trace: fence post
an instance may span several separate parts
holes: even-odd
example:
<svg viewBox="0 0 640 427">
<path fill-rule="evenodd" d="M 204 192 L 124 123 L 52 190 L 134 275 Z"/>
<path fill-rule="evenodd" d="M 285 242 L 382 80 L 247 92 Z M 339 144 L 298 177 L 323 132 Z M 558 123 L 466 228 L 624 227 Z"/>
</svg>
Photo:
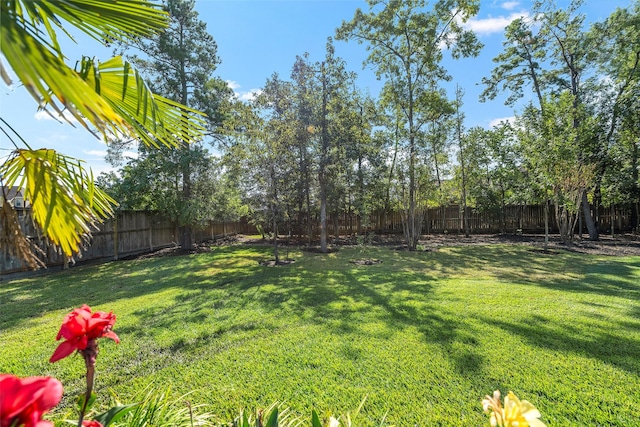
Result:
<svg viewBox="0 0 640 427">
<path fill-rule="evenodd" d="M 113 233 L 114 253 L 114 260 L 118 260 L 118 248 L 119 244 L 118 239 L 118 215 L 117 213 L 114 217 L 113 228 Z"/>
<path fill-rule="evenodd" d="M 153 218 L 151 214 L 150 213 L 148 217 L 149 219 L 149 244 L 150 250 L 152 253 L 153 249 L 153 231 L 152 226 L 153 222 Z"/>
</svg>

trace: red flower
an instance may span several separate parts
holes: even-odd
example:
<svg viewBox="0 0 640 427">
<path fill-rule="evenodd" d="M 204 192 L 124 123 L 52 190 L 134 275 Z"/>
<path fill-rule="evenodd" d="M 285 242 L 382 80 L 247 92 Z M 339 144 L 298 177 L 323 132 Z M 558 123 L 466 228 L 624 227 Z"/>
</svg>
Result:
<svg viewBox="0 0 640 427">
<path fill-rule="evenodd" d="M 98 311 L 92 314 L 90 306 L 84 305 L 66 316 L 55 340 L 66 339 L 57 348 L 50 359 L 51 363 L 55 362 L 68 356 L 76 350 L 81 351 L 86 349 L 90 344 L 95 346 L 95 340 L 102 337 L 111 338 L 117 343 L 120 341 L 117 335 L 111 330 L 115 322 L 116 318 L 112 312 L 107 313 Z"/>
<path fill-rule="evenodd" d="M 82 424 L 85 427 L 103 427 L 103 426 L 100 422 L 93 420 L 84 420 Z"/>
<path fill-rule="evenodd" d="M 53 423 L 41 420 L 42 415 L 58 404 L 62 396 L 63 390 L 62 385 L 57 379 L 49 377 L 35 377 L 21 378 L 3 373 L 0 377 L 0 427 L 22 426 L 29 427 L 53 427 Z"/>
</svg>

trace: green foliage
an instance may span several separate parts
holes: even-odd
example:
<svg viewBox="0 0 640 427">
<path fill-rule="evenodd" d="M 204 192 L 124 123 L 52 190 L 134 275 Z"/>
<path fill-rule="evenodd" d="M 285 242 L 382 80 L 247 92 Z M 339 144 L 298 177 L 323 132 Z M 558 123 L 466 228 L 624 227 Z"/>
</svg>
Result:
<svg viewBox="0 0 640 427">
<path fill-rule="evenodd" d="M 128 413 L 135 409 L 139 404 L 131 404 L 127 405 L 123 405 L 115 406 L 111 408 L 107 411 L 92 418 L 95 419 L 93 420 L 100 422 L 104 427 L 114 424 L 115 426 L 117 422 Z"/>
<path fill-rule="evenodd" d="M 112 409 L 94 418 L 98 421 L 102 419 L 107 420 L 110 416 L 113 427 L 141 427 L 164 426 L 189 427 L 211 425 L 213 420 L 213 414 L 206 412 L 202 412 L 204 405 L 190 403 L 190 393 L 174 397 L 169 386 L 165 389 L 158 389 L 151 384 L 132 395 L 131 400 L 138 403 L 127 405 L 121 405 L 119 396 L 112 394 L 110 406 Z"/>
<path fill-rule="evenodd" d="M 92 174 L 86 172 L 79 161 L 48 149 L 31 150 L 16 149 L 0 167 L 0 175 L 5 183 L 16 184 L 25 189 L 25 199 L 30 201 L 32 218 L 43 229 L 54 244 L 60 247 L 65 254 L 70 255 L 79 250 L 84 238 L 91 232 L 91 226 L 100 217 L 106 217 L 112 213 L 111 205 L 115 201 L 94 185 Z"/>
<path fill-rule="evenodd" d="M 410 250 L 415 250 L 421 231 L 424 190 L 424 182 L 429 178 L 427 163 L 420 142 L 426 139 L 426 125 L 443 119 L 451 107 L 438 86 L 440 82 L 449 79 L 447 72 L 441 64 L 444 50 L 449 50 L 454 58 L 476 56 L 482 46 L 472 31 L 463 29 L 463 24 L 478 12 L 479 2 L 471 0 L 442 0 L 430 5 L 424 1 L 403 2 L 399 1 L 386 2 L 370 0 L 368 14 L 358 8 L 353 19 L 343 23 L 337 30 L 337 39 L 352 40 L 367 44 L 369 55 L 366 62 L 374 66 L 377 76 L 386 79 L 381 96 L 381 103 L 392 115 L 396 131 L 396 153 L 393 160 L 403 160 L 397 167 L 397 201 L 403 208 L 403 223 L 405 237 Z M 438 175 L 437 163 L 435 168 Z"/>
<path fill-rule="evenodd" d="M 216 414 L 215 422 L 228 422 L 238 416 L 239 408 L 264 408 L 279 400 L 306 421 L 316 407 L 323 422 L 331 415 L 347 414 L 368 397 L 359 414 L 352 413 L 353 425 L 376 426 L 383 420 L 389 425 L 481 425 L 486 423 L 479 401 L 494 389 L 510 390 L 534 403 L 550 424 L 627 426 L 636 423 L 640 365 L 640 331 L 636 314 L 640 311 L 640 259 L 636 257 L 604 257 L 565 252 L 548 255 L 531 251 L 530 246 L 484 246 L 441 248 L 430 252 L 395 251 L 389 248 L 345 248 L 327 256 L 292 250 L 296 263 L 285 267 L 265 268 L 257 263 L 270 253 L 267 247 L 231 246 L 199 255 L 126 261 L 82 267 L 35 278 L 4 282 L 0 289 L 0 324 L 3 344 L 0 348 L 0 371 L 25 376 L 36 372 L 57 377 L 65 384 L 65 394 L 57 418 L 76 403 L 72 399 L 84 389 L 83 363 L 48 364 L 59 322 L 70 308 L 89 302 L 95 309 L 115 311 L 118 317 L 115 329 L 122 343 L 105 342 L 100 345 L 95 391 L 100 397 L 115 389 L 120 402 L 133 403 L 145 400 L 141 389 L 168 390 L 164 398 L 187 413 L 183 401 L 207 405 L 198 411 Z M 356 267 L 349 259 L 382 259 L 380 264 Z"/>
<path fill-rule="evenodd" d="M 133 49 L 141 55 L 132 55 L 131 59 L 151 81 L 154 89 L 168 98 L 207 113 L 206 127 L 208 136 L 218 134 L 225 116 L 224 111 L 228 106 L 233 93 L 226 83 L 213 74 L 220 61 L 217 55 L 217 46 L 211 35 L 207 33 L 206 24 L 199 19 L 194 0 L 169 0 L 163 5 L 169 16 L 168 28 L 153 39 L 138 39 L 122 44 L 121 49 Z M 136 185 L 136 192 L 130 195 L 158 205 L 153 207 L 178 222 L 182 229 L 180 241 L 183 248 L 190 248 L 192 243 L 191 226 L 214 216 L 210 208 L 216 203 L 211 181 L 216 179 L 209 172 L 214 169 L 212 159 L 199 144 L 203 141 L 204 135 L 160 154 L 141 149 L 142 158 L 129 161 L 130 175 L 144 175 L 150 185 Z"/>
</svg>

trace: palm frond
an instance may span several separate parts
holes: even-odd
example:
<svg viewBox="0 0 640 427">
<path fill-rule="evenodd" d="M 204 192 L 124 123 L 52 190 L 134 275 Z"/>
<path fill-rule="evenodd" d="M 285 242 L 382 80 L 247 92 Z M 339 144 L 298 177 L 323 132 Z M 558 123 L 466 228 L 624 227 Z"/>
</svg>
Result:
<svg viewBox="0 0 640 427">
<path fill-rule="evenodd" d="M 75 27 L 104 44 L 111 39 L 123 40 L 152 35 L 169 24 L 161 5 L 142 0 L 0 0 L 0 45 L 2 54 L 8 65 L 0 62 L 0 78 L 11 85 L 9 67 L 40 107 L 64 117 L 63 112 L 67 111 L 84 127 L 91 131 L 95 129 L 104 135 L 139 139 L 148 145 L 174 146 L 200 139 L 205 133 L 204 114 L 153 94 L 136 71 L 118 56 L 100 64 L 84 57 L 76 70 L 67 65 L 56 35 L 61 31 L 69 35 L 64 26 Z M 92 176 L 85 171 L 77 160 L 59 154 L 52 150 L 17 149 L 0 167 L 0 174 L 8 185 L 19 185 L 25 189 L 25 199 L 31 203 L 33 219 L 47 237 L 69 256 L 80 249 L 83 236 L 87 235 L 93 222 L 112 213 L 111 204 L 115 202 L 94 186 Z"/>
<path fill-rule="evenodd" d="M 180 141 L 187 143 L 199 140 L 206 131 L 204 116 L 201 112 L 187 107 L 163 97 L 153 94 L 139 74 L 130 64 L 118 56 L 97 65 L 89 58 L 83 58 L 79 74 L 113 109 L 120 117 L 124 118 L 131 128 L 127 136 L 137 138 L 146 144 L 156 146 L 160 143 L 170 147 L 179 145 Z M 114 134 L 124 133 L 125 129 L 118 128 Z"/>
<path fill-rule="evenodd" d="M 42 253 L 37 246 L 32 246 L 29 240 L 24 234 L 20 225 L 16 211 L 6 198 L 3 192 L 2 197 L 3 202 L 0 208 L 0 240 L 3 256 L 10 256 L 20 259 L 25 262 L 28 267 L 35 270 L 40 267 L 45 267 L 45 264 L 38 258 L 37 253 Z"/>
<path fill-rule="evenodd" d="M 115 201 L 94 185 L 92 176 L 87 173 L 78 160 L 60 154 L 51 149 L 29 150 L 14 150 L 11 157 L 0 166 L 0 174 L 8 187 L 16 185 L 25 189 L 24 199 L 30 203 L 33 219 L 52 243 L 60 247 L 67 256 L 79 251 L 83 236 L 90 235 L 92 223 L 113 213 L 111 206 Z"/>
<path fill-rule="evenodd" d="M 66 109 L 87 129 L 90 123 L 103 132 L 108 131 L 108 126 L 115 128 L 128 129 L 129 125 L 75 71 L 66 65 L 62 59 L 54 54 L 25 31 L 13 21 L 7 20 L 2 16 L 2 27 L 0 31 L 0 41 L 3 54 L 10 66 L 32 97 L 43 107 L 47 105 L 60 114 Z"/>
<path fill-rule="evenodd" d="M 200 138 L 205 132 L 203 114 L 162 97 L 153 94 L 136 71 L 118 56 L 98 65 L 87 58 L 83 58 L 77 71 L 66 64 L 60 51 L 52 24 L 61 25 L 60 19 L 66 20 L 90 33 L 90 29 L 109 37 L 126 37 L 149 34 L 164 25 L 164 12 L 155 9 L 145 2 L 123 0 L 115 1 L 74 0 L 17 2 L 5 0 L 0 2 L 0 44 L 2 52 L 10 67 L 27 90 L 42 108 L 50 108 L 60 115 L 66 110 L 83 126 L 89 130 L 92 126 L 105 136 L 112 135 L 139 139 L 149 145 L 163 144 L 173 146 L 182 141 L 187 143 Z M 8 81 L 8 74 L 2 66 L 3 80 Z"/>
<path fill-rule="evenodd" d="M 80 30 L 103 44 L 108 39 L 124 40 L 133 37 L 148 37 L 161 30 L 167 26 L 168 18 L 167 12 L 163 11 L 161 4 L 137 0 L 3 0 L 0 4 L 2 15 L 8 20 L 15 21 L 43 44 L 48 45 L 59 52 L 55 27 L 68 34 L 65 29 L 63 21 Z M 46 31 L 47 39 L 41 25 Z"/>
</svg>

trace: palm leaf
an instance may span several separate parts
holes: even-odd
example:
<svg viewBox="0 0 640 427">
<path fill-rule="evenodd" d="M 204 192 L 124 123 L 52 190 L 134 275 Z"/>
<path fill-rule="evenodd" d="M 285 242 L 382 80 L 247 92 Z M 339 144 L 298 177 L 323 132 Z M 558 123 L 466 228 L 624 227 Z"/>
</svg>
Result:
<svg viewBox="0 0 640 427">
<path fill-rule="evenodd" d="M 74 71 L 65 64 L 63 60 L 39 43 L 19 26 L 9 21 L 5 23 L 2 16 L 1 40 L 2 51 L 9 64 L 31 95 L 42 105 L 47 105 L 60 114 L 66 109 L 85 127 L 94 126 L 105 136 L 109 134 L 137 138 L 148 144 L 157 145 L 154 138 L 166 145 L 175 146 L 178 140 L 190 142 L 201 137 L 205 130 L 202 114 L 162 97 L 154 95 L 135 71 L 118 56 L 98 66 L 87 58 L 82 61 L 79 72 Z"/>
<path fill-rule="evenodd" d="M 56 27 L 67 34 L 63 21 L 80 30 L 102 43 L 109 39 L 125 40 L 134 37 L 148 37 L 161 30 L 167 26 L 168 14 L 162 10 L 161 4 L 137 0 L 2 0 L 0 7 L 3 17 L 20 25 L 42 44 L 48 45 L 60 53 L 56 38 Z M 45 27 L 49 40 L 38 29 L 40 25 Z"/>
<path fill-rule="evenodd" d="M 178 146 L 178 141 L 191 142 L 200 139 L 206 130 L 206 124 L 202 113 L 160 96 L 153 94 L 135 69 L 127 62 L 118 56 L 98 65 L 88 58 L 83 58 L 80 69 L 80 74 L 109 105 L 119 116 L 124 118 L 131 127 L 129 137 L 136 137 L 146 144 L 156 146 L 159 142 L 167 146 Z M 117 129 L 118 133 L 123 133 L 124 129 Z"/>
<path fill-rule="evenodd" d="M 38 254 L 43 254 L 41 250 L 36 246 L 32 245 L 27 236 L 24 235 L 15 210 L 3 193 L 2 198 L 3 201 L 0 207 L 0 244 L 3 256 L 10 256 L 18 258 L 24 261 L 28 267 L 35 270 L 40 267 L 45 267 L 45 264 L 38 258 Z"/>
<path fill-rule="evenodd" d="M 188 143 L 204 135 L 204 120 L 199 112 L 153 94 L 135 70 L 119 57 L 113 58 L 98 66 L 85 57 L 77 71 L 66 65 L 55 36 L 54 25 L 61 28 L 61 20 L 65 20 L 99 40 L 103 37 L 123 38 L 151 34 L 165 24 L 165 13 L 157 9 L 156 5 L 130 0 L 109 1 L 97 0 L 16 1 L 4 0 L 0 2 L 0 44 L 3 54 L 12 70 L 41 107 L 49 107 L 61 116 L 64 110 L 69 111 L 81 125 L 88 129 L 92 126 L 105 136 L 110 135 L 141 139 L 146 144 L 157 145 L 156 141 L 173 147 L 181 140 Z M 9 74 L 2 68 L 3 80 Z"/>
<path fill-rule="evenodd" d="M 8 160 L 0 166 L 0 173 L 8 186 L 16 185 L 25 189 L 25 200 L 31 204 L 32 218 L 52 243 L 60 247 L 67 256 L 79 251 L 83 236 L 90 235 L 91 225 L 102 217 L 112 215 L 111 205 L 116 202 L 94 185 L 91 175 L 86 172 L 79 161 L 48 149 L 38 150 L 16 150 Z"/>
</svg>

